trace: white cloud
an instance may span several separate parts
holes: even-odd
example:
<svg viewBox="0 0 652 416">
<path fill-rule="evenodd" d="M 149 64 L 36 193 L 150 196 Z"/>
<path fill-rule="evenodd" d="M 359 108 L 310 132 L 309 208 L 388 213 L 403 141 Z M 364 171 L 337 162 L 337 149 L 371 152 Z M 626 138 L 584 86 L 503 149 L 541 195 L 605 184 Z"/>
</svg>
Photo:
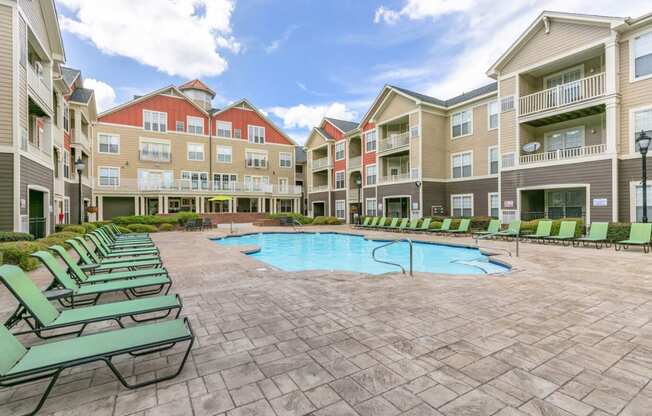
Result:
<svg viewBox="0 0 652 416">
<path fill-rule="evenodd" d="M 231 34 L 231 18 L 234 7 L 234 0 L 118 0 L 107 1 L 86 0 L 58 0 L 61 4 L 73 13 L 73 17 L 60 15 L 60 22 L 63 30 L 90 41 L 100 50 L 106 54 L 123 56 L 133 59 L 142 64 L 151 66 L 167 74 L 190 78 L 219 75 L 227 69 L 228 64 L 221 52 L 227 50 L 236 53 L 241 50 L 241 45 Z"/>
<path fill-rule="evenodd" d="M 84 78 L 84 87 L 90 89 L 94 90 L 96 103 L 98 111 L 99 112 L 106 110 L 115 106 L 116 104 L 115 100 L 116 96 L 115 90 L 108 84 L 102 81 L 91 78 Z"/>
<path fill-rule="evenodd" d="M 358 113 L 343 103 L 337 102 L 320 105 L 309 105 L 301 104 L 290 107 L 271 107 L 266 110 L 279 118 L 283 121 L 283 127 L 287 129 L 293 129 L 302 128 L 309 129 L 319 124 L 323 117 L 330 117 L 350 121 L 357 119 Z"/>
<path fill-rule="evenodd" d="M 287 28 L 279 39 L 274 40 L 268 45 L 264 48 L 266 53 L 269 54 L 276 52 L 282 44 L 287 42 L 290 38 L 292 34 L 295 30 L 300 27 L 297 25 L 292 25 Z"/>
<path fill-rule="evenodd" d="M 377 9 L 374 22 L 397 25 L 404 19 L 411 20 L 429 19 L 449 31 L 438 35 L 433 50 L 418 59 L 422 66 L 430 69 L 429 75 L 419 71 L 410 74 L 410 68 L 415 68 L 413 63 L 402 70 L 394 69 L 394 73 L 405 76 L 396 78 L 401 79 L 408 83 L 413 82 L 412 88 L 417 88 L 422 92 L 441 98 L 449 98 L 490 82 L 485 72 L 543 10 L 551 10 L 612 16 L 639 16 L 649 11 L 649 0 L 629 0 L 625 2 L 616 2 L 611 0 L 505 0 L 500 2 L 499 7 L 495 0 L 405 0 L 401 9 L 392 10 L 382 6 Z M 441 51 L 445 49 L 458 51 L 452 55 Z M 445 75 L 441 76 L 442 68 L 451 68 L 444 71 Z M 446 15 L 447 20 L 442 19 Z"/>
</svg>

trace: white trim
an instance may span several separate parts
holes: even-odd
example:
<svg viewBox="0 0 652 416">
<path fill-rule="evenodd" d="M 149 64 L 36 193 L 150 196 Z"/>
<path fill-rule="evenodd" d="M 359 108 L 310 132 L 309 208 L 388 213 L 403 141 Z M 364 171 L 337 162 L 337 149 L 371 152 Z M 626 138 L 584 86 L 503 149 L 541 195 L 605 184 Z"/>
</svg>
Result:
<svg viewBox="0 0 652 416">
<path fill-rule="evenodd" d="M 143 131 L 159 133 L 160 134 L 167 134 L 168 130 L 168 113 L 166 112 L 155 110 L 143 109 L 142 112 L 142 125 L 141 127 Z M 157 130 L 146 129 L 145 126 L 145 112 L 161 114 L 165 114 L 165 122 L 163 123 L 165 126 L 165 131 Z M 157 123 L 158 126 L 161 123 Z M 175 126 L 175 132 L 176 130 L 176 124 Z"/>
<path fill-rule="evenodd" d="M 114 187 L 119 187 L 121 183 L 121 171 L 120 167 L 114 166 L 104 165 L 100 165 L 102 166 L 97 166 L 97 186 L 102 188 L 107 187 L 107 188 Z M 101 170 L 104 169 L 108 169 L 117 171 L 117 180 L 118 180 L 117 184 L 102 185 L 101 182 Z"/>
<path fill-rule="evenodd" d="M 364 182 L 365 186 L 377 186 L 378 184 L 378 173 L 377 160 L 376 162 L 366 165 L 365 165 L 362 173 L 364 173 Z M 368 176 L 367 173 L 367 169 L 370 167 L 376 167 L 375 182 L 374 184 L 368 184 L 367 181 Z"/>
<path fill-rule="evenodd" d="M 120 155 L 121 149 L 121 138 L 119 134 L 110 133 L 98 132 L 97 135 L 97 150 L 98 154 L 116 155 Z M 114 153 L 115 152 L 102 152 L 100 149 L 100 135 L 116 137 L 118 142 L 118 151 Z"/>
<path fill-rule="evenodd" d="M 50 233 L 51 217 L 54 213 L 51 190 L 45 187 L 39 185 L 33 184 L 27 184 L 27 191 L 25 195 L 26 204 L 25 215 L 29 220 L 29 209 L 30 205 L 29 196 L 29 191 L 34 190 L 43 193 L 43 214 L 45 219 L 44 236 L 48 236 Z M 20 220 L 19 223 L 14 225 L 14 228 L 18 228 L 18 231 L 23 231 L 25 230 L 20 230 Z M 20 208 L 20 204 L 16 204 Z M 28 228 L 25 232 L 29 232 Z M 49 210 L 52 209 L 52 212 Z"/>
<path fill-rule="evenodd" d="M 450 154 L 450 179 L 455 179 L 470 178 L 474 176 L 474 150 L 465 150 L 467 151 L 456 152 Z M 458 178 L 455 178 L 453 173 L 454 171 L 454 157 L 459 156 L 465 155 L 466 154 L 470 154 L 471 168 L 471 176 L 462 176 Z M 463 171 L 463 165 L 462 166 L 462 173 Z"/>
<path fill-rule="evenodd" d="M 292 154 L 291 152 L 280 152 L 278 153 L 279 159 L 279 168 L 284 169 L 290 169 L 294 166 Z M 289 155 L 290 165 L 291 166 L 283 166 L 281 162 L 282 161 L 281 156 L 282 155 Z"/>
<path fill-rule="evenodd" d="M 629 181 L 629 194 L 630 216 L 629 214 L 630 222 L 632 223 L 636 222 L 636 187 L 641 186 L 642 188 L 642 181 Z M 652 205 L 652 195 L 648 195 L 648 206 Z M 648 188 L 652 187 L 652 183 L 648 183 L 647 186 Z M 649 211 L 647 215 L 650 215 Z"/>
<path fill-rule="evenodd" d="M 347 147 L 346 146 L 346 140 L 339 140 L 335 142 L 334 147 L 335 147 L 334 152 L 334 160 L 337 161 L 345 160 L 346 158 Z M 336 147 L 340 145 L 344 146 L 343 147 L 343 157 L 339 158 L 337 156 L 338 151 Z"/>
<path fill-rule="evenodd" d="M 216 145 L 216 163 L 227 164 L 232 164 L 233 162 L 233 150 L 232 146 L 222 145 L 217 144 L 219 145 Z M 230 161 L 227 162 L 219 160 L 219 149 L 222 148 L 226 148 L 230 149 Z"/>
<path fill-rule="evenodd" d="M 450 114 L 449 118 L 450 130 L 450 136 L 452 141 L 460 139 L 465 137 L 472 136 L 474 127 L 473 124 L 474 113 L 473 108 L 464 108 L 466 109 L 461 109 Z M 462 134 L 458 136 L 454 136 L 453 133 L 454 124 L 453 123 L 453 118 L 457 115 L 466 112 L 470 113 L 469 125 L 470 124 L 469 128 L 469 132 L 466 134 Z"/>
<path fill-rule="evenodd" d="M 251 144 L 266 144 L 266 131 L 264 126 L 261 126 L 253 124 L 247 124 L 247 142 Z M 262 142 L 257 142 L 252 140 L 252 137 L 250 137 L 250 130 L 252 127 L 258 129 L 262 129 L 263 134 L 262 137 Z"/>
<path fill-rule="evenodd" d="M 197 136 L 204 136 L 205 134 L 205 118 L 203 117 L 192 116 L 188 115 L 187 117 L 186 115 L 186 132 L 189 134 Z M 191 119 L 195 121 L 200 120 L 201 120 L 201 133 L 190 132 L 189 130 L 190 126 L 190 121 Z"/>
<path fill-rule="evenodd" d="M 574 71 L 578 69 L 581 71 L 580 79 L 584 78 L 584 65 L 582 64 L 575 66 L 566 68 L 554 73 L 547 75 L 543 78 L 543 89 L 545 90 L 551 88 L 553 88 L 546 85 L 547 81 L 552 78 L 557 76 L 562 75 L 562 79 L 565 73 Z"/>
<path fill-rule="evenodd" d="M 373 127 L 375 128 L 369 129 L 361 133 L 361 141 L 363 145 L 363 153 L 366 154 L 372 153 L 376 153 L 378 148 L 378 136 L 379 132 L 377 127 Z M 373 132 L 375 134 L 375 138 L 374 140 L 375 144 L 373 150 L 367 150 L 367 135 Z"/>
<path fill-rule="evenodd" d="M 364 198 L 365 203 L 363 209 L 364 216 L 367 216 L 367 207 L 368 201 L 374 201 L 374 209 L 375 213 L 374 216 L 378 216 L 378 209 L 377 198 L 375 197 L 371 198 Z"/>
<path fill-rule="evenodd" d="M 501 205 L 500 200 L 500 196 L 499 192 L 488 192 L 487 197 L 487 204 L 488 202 L 487 211 L 487 216 L 492 216 L 491 213 L 492 208 L 491 204 L 491 200 L 492 196 L 496 196 L 498 199 L 498 208 L 497 206 L 498 212 L 498 217 L 496 218 L 500 217 L 500 209 Z"/>
<path fill-rule="evenodd" d="M 652 111 L 652 103 L 645 105 L 629 109 L 629 121 L 628 119 L 629 126 L 628 130 L 629 134 L 627 139 L 630 155 L 636 155 L 640 157 L 639 153 L 635 151 L 635 139 L 636 135 L 635 120 L 635 113 L 645 111 Z M 648 155 L 652 154 L 651 151 Z"/>
<path fill-rule="evenodd" d="M 333 190 L 345 190 L 346 188 L 346 176 L 345 174 L 346 170 L 338 170 L 340 171 L 335 171 L 333 175 L 334 179 L 334 184 Z M 344 186 L 340 188 L 337 187 L 337 175 L 338 173 L 342 173 L 344 176 Z"/>
<path fill-rule="evenodd" d="M 501 109 L 501 101 L 498 99 L 491 101 L 486 104 L 487 108 L 487 131 L 493 131 L 498 129 L 500 125 L 500 116 L 502 112 Z M 498 110 L 497 115 L 496 113 L 498 122 L 496 127 L 491 127 L 491 105 L 495 103 L 496 105 Z"/>
<path fill-rule="evenodd" d="M 337 219 L 346 220 L 346 210 L 347 212 L 346 205 L 346 200 L 344 199 L 337 199 L 339 200 L 334 200 L 333 214 Z M 344 216 L 342 217 L 337 216 L 337 206 L 340 201 L 344 206 L 344 210 L 343 208 L 344 214 Z"/>
<path fill-rule="evenodd" d="M 98 120 L 102 117 L 132 105 L 146 100 L 154 96 L 158 95 L 162 95 L 167 97 L 171 97 L 183 99 L 189 103 L 201 112 L 208 116 L 208 112 L 183 93 L 174 85 L 170 85 L 151 92 L 136 99 L 127 102 L 109 109 L 97 115 Z M 178 93 L 181 97 L 173 96 L 166 94 L 162 93 L 166 91 L 171 89 Z"/>
<path fill-rule="evenodd" d="M 646 28 L 647 29 L 640 30 L 635 33 L 629 35 L 628 43 L 629 57 L 629 82 L 632 83 L 650 79 L 652 78 L 652 73 L 639 77 L 635 77 L 635 59 L 634 54 L 635 42 L 636 38 L 647 34 L 652 33 L 652 29 Z"/>
<path fill-rule="evenodd" d="M 387 205 L 386 200 L 389 199 L 400 199 L 405 198 L 409 199 L 408 208 L 408 218 L 412 217 L 411 216 L 412 208 L 411 210 L 412 204 L 412 195 L 386 195 L 388 196 L 383 196 L 383 202 L 382 215 L 380 216 L 385 216 L 385 210 L 387 209 Z"/>
<path fill-rule="evenodd" d="M 218 138 L 233 139 L 233 126 L 231 121 L 227 121 L 216 119 L 215 120 L 215 137 Z M 223 136 L 219 135 L 219 131 L 218 124 L 220 123 L 227 124 L 229 125 L 229 129 L 230 135 L 228 136 Z"/>
<path fill-rule="evenodd" d="M 453 213 L 454 209 L 453 199 L 457 198 L 465 198 L 470 197 L 471 199 L 471 215 L 469 216 L 473 217 L 475 213 L 474 206 L 475 201 L 474 200 L 474 194 L 472 193 L 467 193 L 463 194 L 451 194 L 450 197 L 450 208 L 449 213 L 451 217 L 455 218 Z M 459 217 L 456 218 L 463 218 L 466 217 L 463 215 Z M 464 207 L 462 207 L 462 215 L 463 213 Z"/>
<path fill-rule="evenodd" d="M 562 133 L 566 133 L 566 132 L 578 129 L 581 131 L 582 147 L 584 147 L 586 140 L 585 129 L 585 125 L 581 125 L 572 127 L 551 131 L 544 133 L 544 139 L 543 148 L 544 152 L 548 152 L 548 142 L 551 135 Z M 566 147 L 563 148 L 566 149 Z"/>
<path fill-rule="evenodd" d="M 191 142 L 187 142 L 186 145 L 186 155 L 187 161 L 192 162 L 202 162 L 206 160 L 205 155 L 205 150 L 204 143 Z M 202 158 L 200 159 L 190 159 L 190 151 L 189 146 L 191 145 L 197 145 L 202 147 Z"/>
<path fill-rule="evenodd" d="M 487 147 L 487 174 L 490 175 L 496 175 L 499 173 L 500 169 L 501 159 L 500 150 L 497 144 L 492 146 Z M 497 154 L 497 158 L 498 168 L 496 173 L 492 173 L 491 170 L 491 152 L 492 150 L 496 150 Z"/>
<path fill-rule="evenodd" d="M 591 207 L 590 184 L 584 183 L 571 183 L 567 184 L 555 184 L 541 185 L 522 187 L 516 187 L 517 202 L 515 210 L 521 213 L 521 195 L 522 191 L 535 190 L 566 189 L 573 188 L 585 188 L 585 197 L 586 219 L 586 225 L 590 225 L 591 221 Z M 611 198 L 613 204 L 613 199 L 619 197 L 612 195 Z"/>
</svg>

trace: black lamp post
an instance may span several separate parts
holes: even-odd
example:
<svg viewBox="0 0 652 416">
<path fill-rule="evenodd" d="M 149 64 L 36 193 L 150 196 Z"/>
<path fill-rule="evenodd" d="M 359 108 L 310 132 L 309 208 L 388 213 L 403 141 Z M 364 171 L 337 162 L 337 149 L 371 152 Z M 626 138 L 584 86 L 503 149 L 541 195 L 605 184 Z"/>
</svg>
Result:
<svg viewBox="0 0 652 416">
<path fill-rule="evenodd" d="M 81 225 L 83 222 L 82 212 L 83 208 L 82 189 L 82 173 L 84 169 L 85 165 L 80 156 L 75 163 L 76 171 L 78 175 L 78 184 L 79 206 L 79 212 L 78 223 Z"/>
<path fill-rule="evenodd" d="M 636 144 L 642 157 L 642 192 L 643 202 L 642 223 L 648 223 L 647 208 L 647 179 L 646 156 L 650 146 L 652 139 L 647 135 L 645 131 L 641 131 L 639 135 L 636 139 Z"/>
<path fill-rule="evenodd" d="M 419 194 L 420 188 L 422 185 L 422 181 L 419 181 L 419 180 L 415 182 L 415 185 L 417 189 L 417 193 Z M 423 217 L 424 214 L 422 210 L 421 216 Z M 419 206 L 420 209 L 423 207 Z M 420 200 L 420 195 L 419 198 Z"/>
<path fill-rule="evenodd" d="M 361 201 L 361 192 L 362 182 L 361 178 L 357 178 L 359 179 L 356 179 L 356 183 L 358 192 L 358 217 L 357 221 L 360 225 L 361 215 L 363 211 Z"/>
</svg>

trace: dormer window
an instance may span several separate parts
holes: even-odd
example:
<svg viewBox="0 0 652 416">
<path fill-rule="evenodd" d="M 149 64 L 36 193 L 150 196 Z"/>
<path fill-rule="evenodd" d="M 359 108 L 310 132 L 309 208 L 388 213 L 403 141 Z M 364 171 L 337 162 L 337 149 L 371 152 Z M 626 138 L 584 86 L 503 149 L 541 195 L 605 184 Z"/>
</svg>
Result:
<svg viewBox="0 0 652 416">
<path fill-rule="evenodd" d="M 167 113 L 147 110 L 143 110 L 143 128 L 148 131 L 166 132 L 167 128 Z"/>
</svg>

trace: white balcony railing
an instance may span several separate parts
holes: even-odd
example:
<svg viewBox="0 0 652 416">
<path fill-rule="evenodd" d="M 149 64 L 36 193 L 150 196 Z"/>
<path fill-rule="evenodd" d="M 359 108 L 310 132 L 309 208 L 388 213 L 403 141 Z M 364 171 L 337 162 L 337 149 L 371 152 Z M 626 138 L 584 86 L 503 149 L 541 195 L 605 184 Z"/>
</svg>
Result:
<svg viewBox="0 0 652 416">
<path fill-rule="evenodd" d="M 315 170 L 325 168 L 331 165 L 328 157 L 323 157 L 325 158 L 316 159 L 312 161 L 312 169 Z"/>
<path fill-rule="evenodd" d="M 404 182 L 414 180 L 420 180 L 419 173 L 419 169 L 415 168 L 407 172 L 394 175 L 380 176 L 379 180 L 379 184 L 388 184 Z"/>
<path fill-rule="evenodd" d="M 360 194 L 360 190 L 358 189 L 348 189 L 347 195 L 348 197 L 348 201 L 351 202 L 356 202 L 361 201 Z"/>
<path fill-rule="evenodd" d="M 325 192 L 329 190 L 329 186 L 327 185 L 316 185 L 310 187 L 310 192 L 316 193 L 317 192 Z"/>
<path fill-rule="evenodd" d="M 574 159 L 582 158 L 602 154 L 606 152 L 606 144 L 595 145 L 549 151 L 524 155 L 520 156 L 520 164 L 526 165 L 527 164 L 542 163 L 561 160 Z"/>
<path fill-rule="evenodd" d="M 525 116 L 555 109 L 602 96 L 605 94 L 605 73 L 599 73 L 588 77 L 531 94 L 519 98 L 519 116 Z"/>
<path fill-rule="evenodd" d="M 228 182 L 192 180 L 183 179 L 165 180 L 149 180 L 106 178 L 96 178 L 96 186 L 98 191 L 106 190 L 122 192 L 156 192 L 167 193 L 176 191 L 206 193 L 225 193 L 229 194 L 248 193 L 280 194 L 287 195 L 301 195 L 301 186 L 293 185 L 275 185 L 263 183 L 243 182 Z"/>
<path fill-rule="evenodd" d="M 145 161 L 158 162 L 169 163 L 171 160 L 171 154 L 168 152 L 167 152 L 140 150 L 139 155 L 139 161 Z"/>
<path fill-rule="evenodd" d="M 361 156 L 357 156 L 355 157 L 349 158 L 348 163 L 348 168 L 351 169 L 356 169 L 360 167 L 361 165 Z"/>
<path fill-rule="evenodd" d="M 41 69 L 41 74 L 39 74 L 32 64 L 28 64 L 27 68 L 28 85 L 44 104 L 51 108 L 52 98 L 52 93 L 50 85 L 46 80 L 45 75 Z"/>
<path fill-rule="evenodd" d="M 409 145 L 409 132 L 407 131 L 402 133 L 396 134 L 392 134 L 388 137 L 380 140 L 379 143 L 379 147 L 378 151 L 383 152 L 392 150 L 404 147 Z"/>
</svg>

